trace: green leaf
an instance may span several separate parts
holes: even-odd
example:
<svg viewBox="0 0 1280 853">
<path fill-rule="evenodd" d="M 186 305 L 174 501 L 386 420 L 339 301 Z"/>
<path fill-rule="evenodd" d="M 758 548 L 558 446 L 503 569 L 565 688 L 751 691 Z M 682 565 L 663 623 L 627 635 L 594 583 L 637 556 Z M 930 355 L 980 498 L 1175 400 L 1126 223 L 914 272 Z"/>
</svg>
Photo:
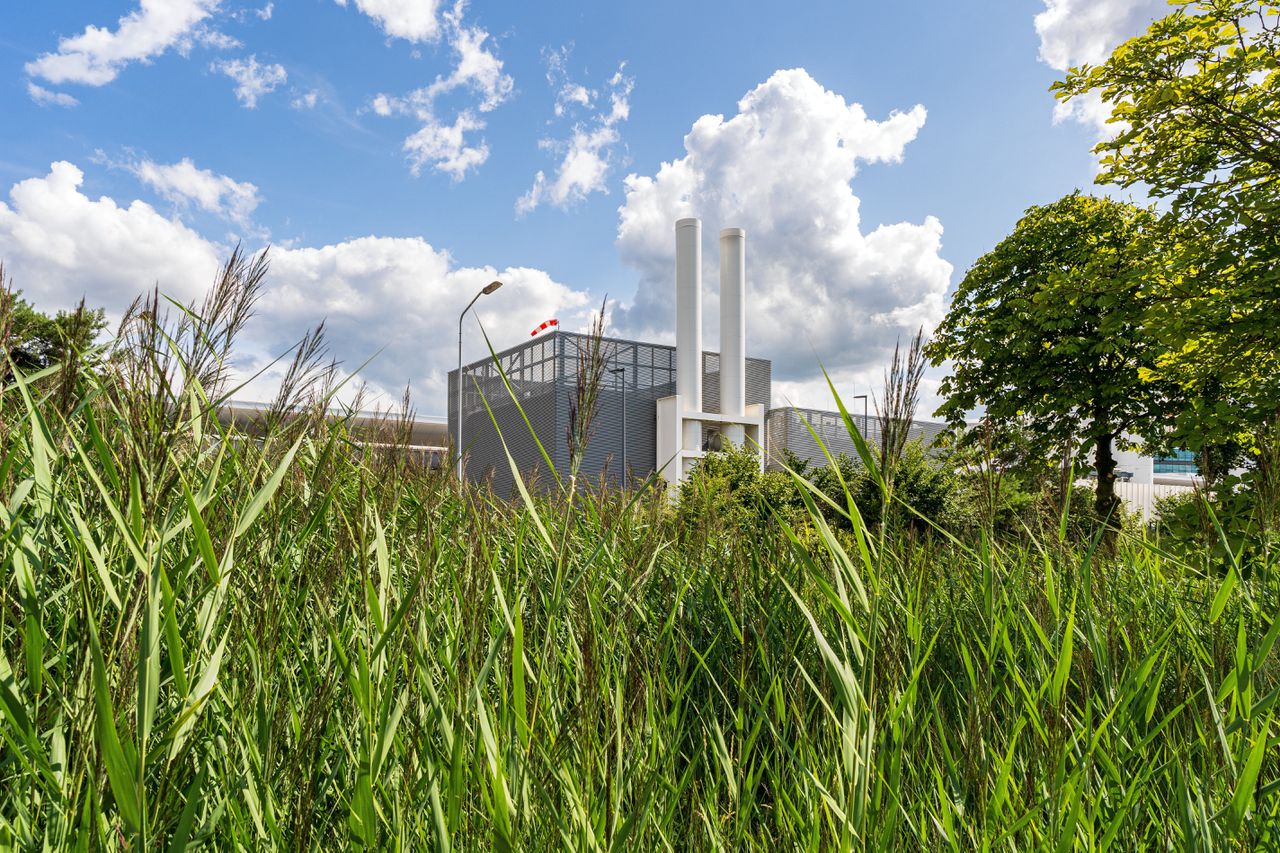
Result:
<svg viewBox="0 0 1280 853">
<path fill-rule="evenodd" d="M 248 503 L 239 517 L 232 538 L 238 538 L 243 535 L 266 507 L 277 490 L 305 437 L 305 435 L 298 438 L 280 461 L 268 479 Z"/>
<path fill-rule="evenodd" d="M 1255 740 L 1237 780 L 1234 793 L 1228 812 L 1228 824 L 1230 831 L 1234 834 L 1238 832 L 1249 809 L 1253 803 L 1260 769 L 1268 747 L 1271 714 L 1265 720 L 1257 721 Z"/>
<path fill-rule="evenodd" d="M 1063 632 L 1063 636 L 1052 679 L 1051 694 L 1054 701 L 1060 705 L 1063 701 L 1072 663 L 1073 651 L 1075 603 L 1074 599 L 1068 613 L 1067 620 Z"/>
<path fill-rule="evenodd" d="M 1209 618 L 1211 623 L 1217 622 L 1224 610 L 1236 585 L 1237 577 L 1234 564 L 1228 570 L 1211 604 Z"/>
<path fill-rule="evenodd" d="M 92 615 L 86 612 L 92 660 L 92 671 L 97 745 L 103 757 L 111 790 L 124 823 L 135 835 L 142 832 L 141 796 L 135 781 L 136 752 L 130 743 L 119 736 L 97 627 Z"/>
</svg>

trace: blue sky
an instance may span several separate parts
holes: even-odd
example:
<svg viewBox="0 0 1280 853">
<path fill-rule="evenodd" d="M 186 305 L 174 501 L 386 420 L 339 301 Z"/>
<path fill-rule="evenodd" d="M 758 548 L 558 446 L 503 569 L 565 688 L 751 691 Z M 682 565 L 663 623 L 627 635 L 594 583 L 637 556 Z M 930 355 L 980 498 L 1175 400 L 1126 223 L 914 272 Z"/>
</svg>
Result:
<svg viewBox="0 0 1280 853">
<path fill-rule="evenodd" d="M 277 247 L 270 288 L 241 353 L 241 368 L 255 369 L 320 319 L 329 319 L 333 351 L 350 367 L 383 350 L 364 378 L 391 396 L 409 382 L 422 412 L 443 410 L 442 378 L 451 363 L 457 311 L 492 274 L 511 285 L 483 302 L 482 322 L 499 345 L 514 343 L 551 315 L 573 328 L 608 294 L 616 333 L 668 337 L 671 222 L 691 213 L 705 218 L 708 291 L 714 290 L 714 232 L 739 223 L 748 228 L 749 350 L 774 360 L 778 394 L 801 403 L 825 405 L 816 364 L 825 363 L 850 395 L 875 387 L 894 339 L 939 320 L 948 294 L 970 263 L 1007 233 L 1023 209 L 1092 183 L 1091 146 L 1103 131 L 1088 104 L 1057 115 L 1048 88 L 1066 64 L 1097 60 L 1163 8 L 1151 0 L 1047 0 L 985 4 L 810 3 L 733 5 L 676 3 L 438 4 L 416 0 L 292 0 L 243 4 L 213 0 L 124 0 L 120 2 L 7 4 L 0 39 L 0 257 L 32 302 L 62 308 L 82 295 L 114 312 L 154 282 L 181 299 L 196 299 L 233 242 Z M 714 293 L 709 293 L 707 343 L 714 346 Z M 270 372 L 251 392 L 269 392 Z"/>
</svg>

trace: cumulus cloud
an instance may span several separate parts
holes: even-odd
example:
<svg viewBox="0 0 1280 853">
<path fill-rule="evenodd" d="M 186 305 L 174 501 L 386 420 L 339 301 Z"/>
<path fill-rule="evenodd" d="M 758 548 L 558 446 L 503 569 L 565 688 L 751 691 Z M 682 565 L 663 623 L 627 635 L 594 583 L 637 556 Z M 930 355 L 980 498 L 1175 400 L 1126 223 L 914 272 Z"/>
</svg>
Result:
<svg viewBox="0 0 1280 853">
<path fill-rule="evenodd" d="M 480 287 L 497 277 L 506 285 L 500 293 L 477 302 L 476 315 L 499 348 L 526 339 L 530 327 L 549 316 L 558 316 L 566 326 L 584 325 L 595 301 L 534 268 L 462 267 L 446 252 L 417 237 L 368 236 L 324 246 L 273 248 L 268 286 L 240 345 L 237 371 L 241 377 L 252 374 L 324 319 L 332 352 L 349 371 L 382 351 L 361 375 L 392 400 L 408 383 L 422 413 L 444 413 L 447 370 L 456 363 L 457 315 Z M 84 173 L 71 163 L 58 162 L 46 176 L 28 179 L 12 186 L 8 203 L 0 202 L 0 255 L 26 297 L 45 310 L 73 307 L 82 296 L 117 318 L 135 296 L 158 284 L 162 292 L 184 302 L 202 298 L 231 247 L 208 240 L 177 219 L 164 216 L 141 200 L 123 206 L 108 198 L 92 199 L 83 193 Z M 487 354 L 483 338 L 472 324 L 466 337 L 465 359 L 474 360 Z M 243 394 L 270 395 L 269 377 Z"/>
<path fill-rule="evenodd" d="M 278 64 L 260 64 L 254 54 L 246 58 L 216 62 L 211 65 L 211 69 L 227 76 L 237 84 L 234 91 L 237 98 L 244 107 L 251 109 L 256 108 L 258 99 L 287 82 L 288 76 L 285 68 Z"/>
<path fill-rule="evenodd" d="M 145 159 L 129 164 L 128 168 L 145 184 L 171 203 L 185 208 L 193 206 L 246 228 L 253 229 L 252 214 L 261 202 L 258 187 L 251 182 L 240 182 L 207 169 L 199 169 L 189 157 L 176 163 L 162 164 Z"/>
<path fill-rule="evenodd" d="M 177 299 L 193 299 L 213 280 L 219 249 L 182 223 L 164 216 L 142 200 L 121 206 L 109 198 L 91 199 L 80 190 L 85 174 L 70 162 L 55 162 L 48 175 L 19 182 L 10 189 L 8 205 L 0 201 L 0 253 L 30 299 L 43 308 L 72 308 L 83 295 L 90 303 L 120 313 L 136 295 L 157 283 Z"/>
<path fill-rule="evenodd" d="M 77 106 L 79 102 L 76 98 L 67 93 L 50 91 L 28 80 L 27 91 L 33 101 L 42 106 L 54 106 L 69 108 Z"/>
<path fill-rule="evenodd" d="M 544 200 L 558 207 L 566 207 L 584 199 L 593 192 L 607 192 L 607 179 L 612 167 L 613 148 L 622 140 L 617 125 L 629 118 L 631 94 L 635 80 L 624 74 L 624 62 L 606 83 L 605 94 L 607 104 L 585 120 L 575 121 L 568 139 L 546 138 L 539 143 L 542 148 L 559 154 L 561 159 L 553 179 L 549 180 L 543 171 L 537 171 L 533 185 L 516 203 L 517 213 L 522 215 L 536 209 Z M 556 92 L 555 116 L 578 115 L 579 109 L 589 111 L 596 109 L 600 93 L 568 78 L 565 72 L 566 48 L 547 54 L 548 81 Z"/>
<path fill-rule="evenodd" d="M 119 19 L 115 30 L 90 25 L 78 35 L 61 39 L 56 51 L 44 54 L 25 65 L 26 74 L 54 84 L 71 83 L 100 86 L 110 82 L 131 62 L 145 62 L 173 48 L 185 51 L 195 39 L 217 46 L 220 34 L 199 27 L 218 8 L 221 0 L 142 0 L 137 9 Z"/>
<path fill-rule="evenodd" d="M 437 13 L 439 3 L 435 0 L 354 0 L 355 8 L 375 21 L 382 30 L 390 37 L 403 39 L 412 42 L 430 41 L 438 37 L 440 24 Z M 339 6 L 347 7 L 347 0 L 335 0 Z"/>
<path fill-rule="evenodd" d="M 1044 0 L 1045 9 L 1035 16 L 1035 27 L 1040 39 L 1040 59 L 1060 73 L 1084 64 L 1101 64 L 1120 43 L 1145 31 L 1151 22 L 1169 12 L 1168 0 Z M 1118 126 L 1106 124 L 1111 110 L 1096 93 L 1055 105 L 1054 121 L 1074 120 L 1094 127 L 1101 138 L 1108 138 L 1118 133 Z"/>
<path fill-rule="evenodd" d="M 673 333 L 674 221 L 684 216 L 700 216 L 704 222 L 704 304 L 708 348 L 717 344 L 718 229 L 744 226 L 748 241 L 748 336 L 750 352 L 773 359 L 775 378 L 785 382 L 813 379 L 820 361 L 840 378 L 878 375 L 899 337 L 907 338 L 920 326 L 932 327 L 943 317 L 952 266 L 940 256 L 943 225 L 931 215 L 918 224 L 904 222 L 864 228 L 852 183 L 861 164 L 898 162 L 925 122 L 926 110 L 919 105 L 881 120 L 870 119 L 862 107 L 821 86 L 806 71 L 780 70 L 740 100 L 736 116 L 705 115 L 696 121 L 684 140 L 684 157 L 663 164 L 653 176 L 630 175 L 625 179 L 626 199 L 621 209 L 617 243 L 622 259 L 641 273 L 634 302 L 614 312 L 615 321 L 628 335 L 670 340 Z M 828 394 L 795 403 L 829 405 Z"/>
<path fill-rule="evenodd" d="M 444 413 L 448 371 L 456 363 L 457 315 L 481 287 L 496 278 L 505 282 L 503 290 L 476 303 L 479 320 L 495 345 L 501 348 L 527 339 L 529 329 L 548 316 L 558 316 L 568 327 L 582 326 L 595 301 L 586 295 L 553 280 L 545 271 L 523 268 L 459 267 L 448 254 L 419 238 L 367 237 L 316 248 L 295 248 L 274 253 L 270 288 L 260 304 L 261 320 L 292 335 L 324 318 L 330 333 L 330 340 L 349 369 L 382 351 L 363 374 L 379 387 L 393 393 L 409 382 L 423 412 Z M 473 321 L 469 319 L 464 357 L 471 361 L 488 353 Z M 277 331 L 269 344 L 272 352 L 289 343 L 287 335 Z"/>
<path fill-rule="evenodd" d="M 425 167 L 447 174 L 456 181 L 488 160 L 489 149 L 485 139 L 473 137 L 487 126 L 481 114 L 491 112 L 510 97 L 514 88 L 513 78 L 505 73 L 503 63 L 488 46 L 490 34 L 482 28 L 465 24 L 463 20 L 465 5 L 461 1 L 443 16 L 445 30 L 455 62 L 449 75 L 438 75 L 432 83 L 402 96 L 379 94 L 373 98 L 370 105 L 375 114 L 385 117 L 396 115 L 409 116 L 421 123 L 420 129 L 405 139 L 404 146 L 413 174 L 419 175 Z M 472 102 L 457 110 L 452 121 L 441 117 L 440 99 L 464 91 Z"/>
</svg>

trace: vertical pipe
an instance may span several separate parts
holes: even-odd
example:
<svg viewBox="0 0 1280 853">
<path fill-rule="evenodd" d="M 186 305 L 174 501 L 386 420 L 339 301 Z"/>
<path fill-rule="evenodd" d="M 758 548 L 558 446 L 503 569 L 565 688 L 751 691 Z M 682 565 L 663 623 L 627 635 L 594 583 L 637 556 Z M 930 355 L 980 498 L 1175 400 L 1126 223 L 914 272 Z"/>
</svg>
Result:
<svg viewBox="0 0 1280 853">
<path fill-rule="evenodd" d="M 745 231 L 740 228 L 726 228 L 720 232 L 720 407 L 722 414 L 741 418 L 745 413 L 745 296 L 746 283 L 745 256 Z M 744 431 L 742 425 L 726 425 L 725 437 L 738 446 L 743 445 Z"/>
<path fill-rule="evenodd" d="M 624 366 L 622 375 L 622 482 L 624 491 L 628 485 L 627 458 L 627 413 L 626 396 L 627 392 L 626 375 L 626 370 Z"/>
<path fill-rule="evenodd" d="M 698 412 L 702 406 L 701 222 L 696 218 L 686 218 L 676 221 L 676 392 L 680 399 L 683 412 Z M 684 422 L 681 447 L 687 450 L 696 450 L 700 447 L 701 425 L 698 421 Z"/>
<path fill-rule="evenodd" d="M 457 474 L 460 487 L 463 482 L 464 471 L 463 452 L 463 375 L 462 352 L 463 320 L 467 311 L 464 311 L 459 319 L 458 348 L 457 397 L 457 422 L 456 435 L 457 439 L 456 450 L 458 455 L 457 462 Z"/>
<path fill-rule="evenodd" d="M 702 338 L 701 269 L 701 221 L 695 218 L 685 218 L 676 222 L 676 338 L 677 360 L 676 393 L 681 397 L 684 409 L 692 411 L 700 410 L 702 403 L 702 371 L 701 360 Z"/>
</svg>

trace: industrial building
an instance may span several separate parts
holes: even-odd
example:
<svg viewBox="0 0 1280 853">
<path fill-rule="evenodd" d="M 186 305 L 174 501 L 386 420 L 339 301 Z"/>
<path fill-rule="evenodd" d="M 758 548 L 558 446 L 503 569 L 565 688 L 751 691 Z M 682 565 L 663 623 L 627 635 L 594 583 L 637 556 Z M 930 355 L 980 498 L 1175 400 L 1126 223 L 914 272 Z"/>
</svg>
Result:
<svg viewBox="0 0 1280 853">
<path fill-rule="evenodd" d="M 466 474 L 472 480 L 491 478 L 500 494 L 508 494 L 513 482 L 507 450 L 523 474 L 542 481 L 550 477 L 543 451 L 559 473 L 567 473 L 569 464 L 568 431 L 577 382 L 579 361 L 590 340 L 586 334 L 555 331 L 464 367 L 462 403 Z M 600 344 L 606 366 L 590 438 L 583 456 L 580 472 L 593 479 L 603 476 L 614 485 L 620 485 L 625 464 L 635 482 L 655 471 L 657 455 L 657 413 L 659 401 L 674 395 L 676 387 L 676 347 L 605 337 Z M 745 391 L 748 404 L 766 407 L 771 393 L 771 364 L 766 359 L 746 359 Z M 701 358 L 703 401 L 708 410 L 719 411 L 720 369 L 718 353 L 704 352 Z M 457 370 L 449 375 L 449 435 L 457 436 Z M 699 448 L 712 439 L 710 426 L 698 435 Z"/>
<path fill-rule="evenodd" d="M 771 361 L 746 356 L 746 275 L 745 232 L 733 227 L 720 232 L 720 353 L 702 350 L 701 222 L 684 218 L 675 224 L 675 346 L 611 338 L 601 341 L 605 370 L 591 434 L 580 467 L 580 475 L 616 484 L 640 482 L 656 471 L 672 484 L 682 480 L 701 456 L 727 442 L 759 452 L 762 466 L 778 464 L 783 448 L 818 465 L 826 459 L 805 423 L 814 427 L 832 454 L 856 455 L 848 434 L 837 413 L 787 407 L 769 410 L 772 394 Z M 460 396 L 457 370 L 449 372 L 449 430 L 457 445 L 459 418 L 467 479 L 491 479 L 499 494 L 509 494 L 514 484 L 511 461 L 527 482 L 544 485 L 554 479 L 549 467 L 564 476 L 569 468 L 568 436 L 581 359 L 590 339 L 586 335 L 557 330 L 463 367 Z M 879 440 L 880 420 L 864 413 L 854 421 L 870 441 Z M 944 428 L 940 424 L 914 422 L 909 435 L 930 441 Z"/>
</svg>

